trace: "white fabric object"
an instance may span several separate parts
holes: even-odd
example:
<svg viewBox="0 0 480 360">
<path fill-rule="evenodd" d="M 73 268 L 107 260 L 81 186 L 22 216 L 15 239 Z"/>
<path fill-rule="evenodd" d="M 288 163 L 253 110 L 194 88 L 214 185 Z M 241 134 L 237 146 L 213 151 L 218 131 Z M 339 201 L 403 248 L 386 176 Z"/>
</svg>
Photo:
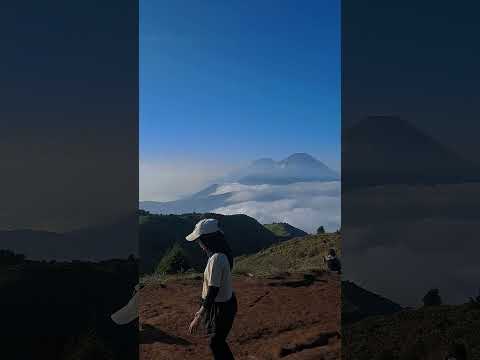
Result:
<svg viewBox="0 0 480 360">
<path fill-rule="evenodd" d="M 222 253 L 214 253 L 209 259 L 204 272 L 204 277 L 202 293 L 202 298 L 205 299 L 207 295 L 209 286 L 214 286 L 219 288 L 219 292 L 214 300 L 216 302 L 225 302 L 230 300 L 233 292 L 232 283 L 232 279 L 229 261 L 227 256 Z"/>
<path fill-rule="evenodd" d="M 194 229 L 192 233 L 187 236 L 186 239 L 188 241 L 194 241 L 200 237 L 202 235 L 218 232 L 217 231 L 221 231 L 218 225 L 218 221 L 215 219 L 203 219 L 196 224 Z"/>
<path fill-rule="evenodd" d="M 124 325 L 129 323 L 138 318 L 139 293 L 137 291 L 125 306 L 113 314 L 112 313 L 111 318 L 117 325 Z"/>
</svg>

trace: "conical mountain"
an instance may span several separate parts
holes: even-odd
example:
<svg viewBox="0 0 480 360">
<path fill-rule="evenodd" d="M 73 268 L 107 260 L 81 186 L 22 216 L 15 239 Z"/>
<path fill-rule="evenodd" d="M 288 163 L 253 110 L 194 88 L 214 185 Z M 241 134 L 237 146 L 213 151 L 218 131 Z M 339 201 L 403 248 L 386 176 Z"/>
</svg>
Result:
<svg viewBox="0 0 480 360">
<path fill-rule="evenodd" d="M 360 186 L 392 184 L 435 184 L 474 181 L 479 178 L 479 172 L 476 168 L 450 149 L 432 137 L 424 133 L 407 121 L 397 117 L 383 116 L 371 116 L 360 121 L 352 127 L 344 131 L 342 139 L 342 152 L 343 180 L 345 185 Z"/>
</svg>

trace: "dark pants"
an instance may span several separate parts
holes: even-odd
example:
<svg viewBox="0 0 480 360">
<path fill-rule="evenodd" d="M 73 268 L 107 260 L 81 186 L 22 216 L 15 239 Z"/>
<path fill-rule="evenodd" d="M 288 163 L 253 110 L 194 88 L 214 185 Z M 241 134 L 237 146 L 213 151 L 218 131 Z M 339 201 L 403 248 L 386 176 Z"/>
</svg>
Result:
<svg viewBox="0 0 480 360">
<path fill-rule="evenodd" d="M 237 301 L 234 294 L 231 299 L 224 303 L 214 303 L 207 318 L 209 318 L 207 328 L 209 335 L 209 345 L 213 355 L 214 360 L 234 360 L 234 357 L 226 341 L 226 339 L 233 325 L 237 310 Z"/>
</svg>

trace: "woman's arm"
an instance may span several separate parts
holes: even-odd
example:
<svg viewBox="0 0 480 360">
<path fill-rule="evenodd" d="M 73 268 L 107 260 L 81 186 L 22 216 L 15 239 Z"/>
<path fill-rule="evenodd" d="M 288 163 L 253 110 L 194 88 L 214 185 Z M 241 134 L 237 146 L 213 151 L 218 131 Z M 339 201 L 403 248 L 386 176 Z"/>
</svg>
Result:
<svg viewBox="0 0 480 360">
<path fill-rule="evenodd" d="M 203 301 L 201 308 L 196 312 L 195 317 L 199 317 L 203 316 L 206 311 L 210 309 L 213 304 L 215 299 L 218 294 L 219 291 L 219 287 L 211 286 L 209 286 L 208 289 L 206 298 Z"/>
<path fill-rule="evenodd" d="M 204 313 L 210 309 L 219 291 L 219 287 L 211 286 L 209 286 L 206 298 L 203 301 L 203 303 L 200 309 L 196 313 L 193 320 L 190 325 L 189 328 L 189 333 L 191 334 L 195 333 L 198 327 L 201 318 L 204 314 Z"/>
<path fill-rule="evenodd" d="M 218 294 L 220 288 L 216 286 L 208 286 L 208 289 L 206 297 L 203 301 L 202 307 L 200 308 L 199 312 L 201 311 L 202 313 L 210 309 L 214 302 Z"/>
</svg>

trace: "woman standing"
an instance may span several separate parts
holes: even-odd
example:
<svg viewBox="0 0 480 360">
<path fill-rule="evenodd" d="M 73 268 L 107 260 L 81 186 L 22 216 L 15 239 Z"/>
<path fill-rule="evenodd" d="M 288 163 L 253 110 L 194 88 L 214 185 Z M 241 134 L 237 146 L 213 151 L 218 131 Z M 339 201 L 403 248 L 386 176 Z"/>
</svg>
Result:
<svg viewBox="0 0 480 360">
<path fill-rule="evenodd" d="M 232 281 L 231 270 L 233 267 L 233 257 L 229 246 L 226 241 L 223 233 L 218 226 L 218 221 L 215 219 L 204 219 L 197 223 L 192 233 L 186 237 L 187 241 L 195 241 L 206 253 L 209 259 L 204 272 L 203 288 L 202 293 L 202 305 L 190 325 L 189 332 L 194 333 L 197 329 L 202 317 L 209 337 L 209 345 L 215 360 L 230 360 L 234 359 L 233 355 L 226 341 L 226 339 L 232 327 L 237 310 L 237 301 L 232 286 Z"/>
</svg>

